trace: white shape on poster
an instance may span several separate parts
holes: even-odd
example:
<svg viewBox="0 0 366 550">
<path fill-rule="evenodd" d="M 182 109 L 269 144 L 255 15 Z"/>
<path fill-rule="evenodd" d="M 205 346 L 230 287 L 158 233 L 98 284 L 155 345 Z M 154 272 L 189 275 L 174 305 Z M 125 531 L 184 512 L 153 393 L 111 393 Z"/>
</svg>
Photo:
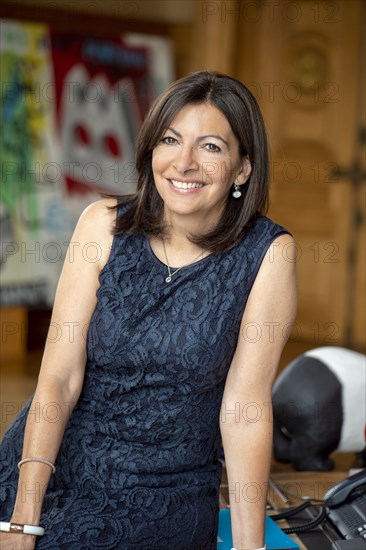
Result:
<svg viewBox="0 0 366 550">
<path fill-rule="evenodd" d="M 135 93 L 131 81 L 126 77 L 111 86 L 104 74 L 91 78 L 83 64 L 76 64 L 66 76 L 61 101 L 61 136 L 62 162 L 71 180 L 82 183 L 91 191 L 126 194 L 135 192 L 137 179 L 134 162 L 135 156 L 134 144 L 141 121 Z M 67 83 L 78 83 L 73 91 Z"/>
</svg>

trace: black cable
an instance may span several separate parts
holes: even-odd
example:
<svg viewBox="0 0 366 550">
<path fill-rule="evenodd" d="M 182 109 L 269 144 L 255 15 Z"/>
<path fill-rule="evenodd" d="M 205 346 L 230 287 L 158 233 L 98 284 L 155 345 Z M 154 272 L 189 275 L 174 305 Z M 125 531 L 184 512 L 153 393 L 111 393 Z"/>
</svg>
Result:
<svg viewBox="0 0 366 550">
<path fill-rule="evenodd" d="M 283 512 L 273 515 L 269 516 L 272 517 L 270 518 L 277 521 L 278 520 L 290 517 L 295 515 L 299 513 L 305 509 L 309 506 L 310 506 L 311 502 L 312 501 L 308 500 L 297 506 L 283 511 Z"/>
<path fill-rule="evenodd" d="M 325 518 L 327 513 L 325 507 L 322 507 L 317 517 L 312 521 L 308 523 L 301 525 L 295 526 L 288 528 L 282 529 L 286 534 L 299 533 L 303 533 L 313 529 L 319 525 Z"/>
</svg>

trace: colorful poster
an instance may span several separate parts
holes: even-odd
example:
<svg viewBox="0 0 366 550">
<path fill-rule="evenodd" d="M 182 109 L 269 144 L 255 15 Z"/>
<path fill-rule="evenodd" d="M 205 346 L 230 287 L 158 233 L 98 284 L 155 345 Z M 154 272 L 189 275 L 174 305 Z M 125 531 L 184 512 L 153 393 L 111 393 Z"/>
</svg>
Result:
<svg viewBox="0 0 366 550">
<path fill-rule="evenodd" d="M 135 165 L 135 141 L 144 116 L 157 92 L 157 88 L 167 81 L 171 72 L 170 45 L 139 37 L 128 41 L 121 38 L 103 39 L 56 32 L 42 24 L 6 20 L 2 20 L 0 40 L 1 86 L 1 113 L 2 139 L 0 144 L 2 180 L 0 201 L 1 251 L 0 305 L 52 305 L 58 278 L 77 219 L 84 208 L 103 194 L 127 194 L 135 191 L 137 180 Z M 159 60 L 167 66 L 158 70 Z"/>
<path fill-rule="evenodd" d="M 0 143 L 1 165 L 0 218 L 1 230 L 1 305 L 34 304 L 43 304 L 52 302 L 56 282 L 66 249 L 63 245 L 70 233 L 70 221 L 64 201 L 64 184 L 59 165 L 59 150 L 57 133 L 55 129 L 54 106 L 55 101 L 52 65 L 50 54 L 48 29 L 45 25 L 2 20 L 1 25 L 0 43 L 1 118 L 2 138 Z"/>
<path fill-rule="evenodd" d="M 144 115 L 151 101 L 148 92 L 148 69 L 146 48 L 130 46 L 117 39 L 106 40 L 54 32 L 51 31 L 52 56 L 55 69 L 56 99 L 57 116 L 61 146 L 61 160 L 64 174 L 71 200 L 80 195 L 98 192 L 127 194 L 135 191 L 137 179 L 134 164 L 134 145 Z"/>
</svg>

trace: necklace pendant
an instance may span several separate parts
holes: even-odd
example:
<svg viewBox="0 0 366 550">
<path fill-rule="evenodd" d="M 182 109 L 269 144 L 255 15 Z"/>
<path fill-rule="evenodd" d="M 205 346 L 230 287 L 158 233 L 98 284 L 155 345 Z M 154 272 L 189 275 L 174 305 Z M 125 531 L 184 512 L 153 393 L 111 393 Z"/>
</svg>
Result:
<svg viewBox="0 0 366 550">
<path fill-rule="evenodd" d="M 170 276 L 166 277 L 165 281 L 168 283 L 170 283 L 172 279 L 172 278 L 173 277 Z"/>
</svg>

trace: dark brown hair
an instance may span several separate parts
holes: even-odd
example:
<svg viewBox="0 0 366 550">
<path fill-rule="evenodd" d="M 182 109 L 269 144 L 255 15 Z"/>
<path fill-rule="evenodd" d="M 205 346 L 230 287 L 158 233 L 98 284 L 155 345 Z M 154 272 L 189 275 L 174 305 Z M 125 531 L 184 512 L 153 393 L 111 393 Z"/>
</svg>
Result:
<svg viewBox="0 0 366 550">
<path fill-rule="evenodd" d="M 263 120 L 258 104 L 248 88 L 235 79 L 216 72 L 200 71 L 191 74 L 172 83 L 155 101 L 145 119 L 138 137 L 136 156 L 136 166 L 138 174 L 137 192 L 133 195 L 119 197 L 119 202 L 131 205 L 126 213 L 116 221 L 115 234 L 123 233 L 134 234 L 138 233 L 163 237 L 167 230 L 163 218 L 163 202 L 155 186 L 152 169 L 152 153 L 172 121 L 181 109 L 189 104 L 209 103 L 221 111 L 228 121 L 239 144 L 239 153 L 242 159 L 248 155 L 251 165 L 251 173 L 247 182 L 241 186 L 242 197 L 238 199 L 233 198 L 230 190 L 224 211 L 216 227 L 208 233 L 200 235 L 191 235 L 190 240 L 201 247 L 214 253 L 222 252 L 239 243 L 248 228 L 259 213 L 266 213 L 268 205 L 269 165 L 268 146 Z"/>
</svg>

